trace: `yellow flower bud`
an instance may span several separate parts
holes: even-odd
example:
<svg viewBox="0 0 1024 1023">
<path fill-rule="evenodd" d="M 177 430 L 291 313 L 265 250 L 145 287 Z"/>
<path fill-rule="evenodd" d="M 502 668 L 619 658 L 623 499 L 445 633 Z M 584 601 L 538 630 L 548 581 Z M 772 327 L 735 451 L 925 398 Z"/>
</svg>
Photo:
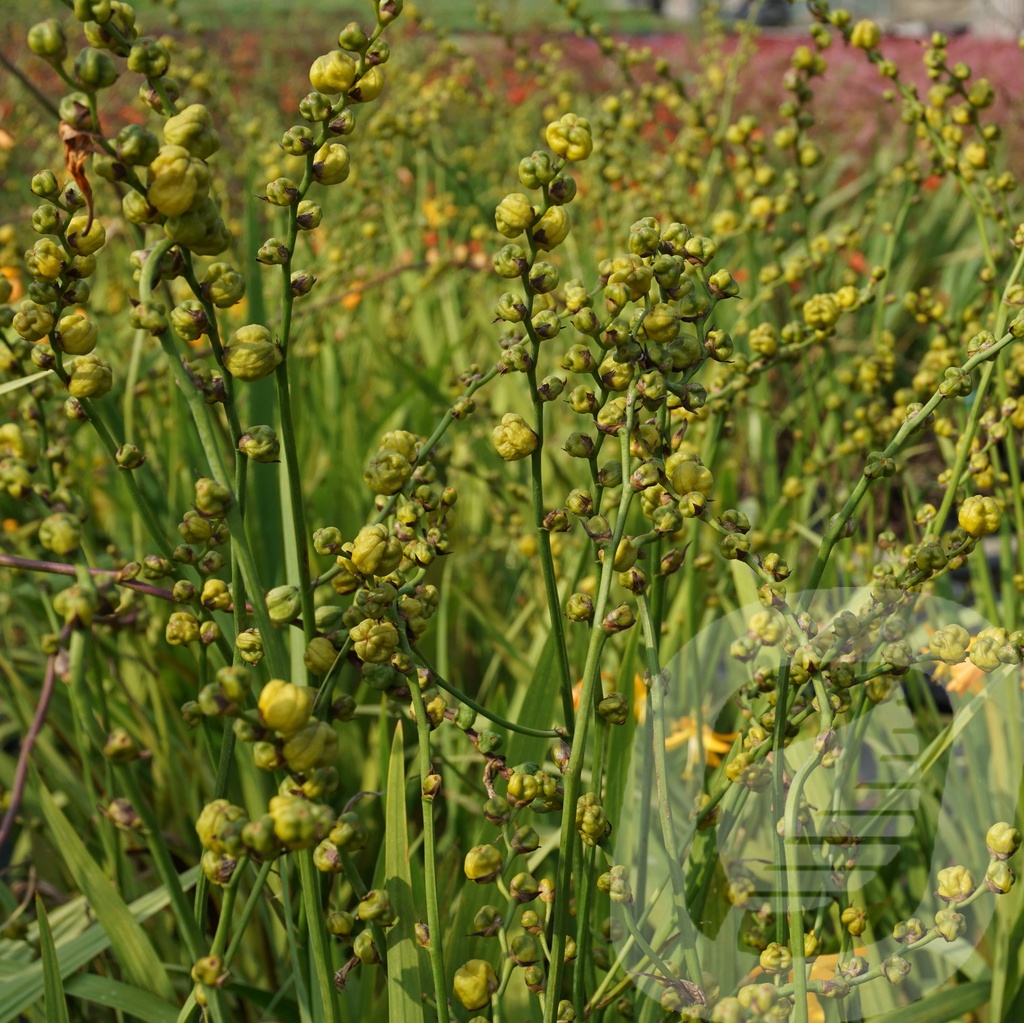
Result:
<svg viewBox="0 0 1024 1023">
<path fill-rule="evenodd" d="M 456 971 L 453 982 L 454 994 L 467 1010 L 472 1011 L 484 1008 L 489 1002 L 492 994 L 498 990 L 499 982 L 496 974 L 490 963 L 484 960 L 474 959 L 468 961 Z"/>
<path fill-rule="evenodd" d="M 71 314 L 61 318 L 57 326 L 57 336 L 56 340 L 61 350 L 72 355 L 87 355 L 95 348 L 98 336 L 98 330 L 95 324 L 85 316 L 77 314 Z"/>
<path fill-rule="evenodd" d="M 538 436 L 526 423 L 522 416 L 514 413 L 506 413 L 502 418 L 501 423 L 492 430 L 492 442 L 499 456 L 506 461 L 513 461 L 527 457 L 537 448 Z"/>
<path fill-rule="evenodd" d="M 499 232 L 509 238 L 515 238 L 532 225 L 535 215 L 535 210 L 527 196 L 521 193 L 510 193 L 502 199 L 495 211 L 495 224 Z"/>
<path fill-rule="evenodd" d="M 329 765 L 337 753 L 337 735 L 331 725 L 323 721 L 311 720 L 303 727 L 288 737 L 281 750 L 290 770 L 297 773 L 305 773 L 317 767 Z"/>
<path fill-rule="evenodd" d="M 201 104 L 191 104 L 165 122 L 163 130 L 164 139 L 167 144 L 184 147 L 193 157 L 203 160 L 207 158 L 220 148 L 220 140 L 213 126 L 212 118 L 207 108 Z"/>
<path fill-rule="evenodd" d="M 958 514 L 958 523 L 969 535 L 975 538 L 998 531 L 1001 520 L 1001 508 L 995 498 L 975 495 L 967 498 L 962 505 Z"/>
<path fill-rule="evenodd" d="M 537 247 L 543 250 L 550 250 L 563 242 L 568 235 L 570 228 L 568 213 L 563 206 L 552 206 L 546 211 L 538 222 L 531 229 L 531 237 Z"/>
<path fill-rule="evenodd" d="M 258 708 L 261 720 L 266 727 L 285 735 L 291 735 L 304 727 L 309 719 L 312 712 L 315 693 L 310 687 L 295 685 L 282 679 L 270 679 L 263 688 L 258 699 Z"/>
<path fill-rule="evenodd" d="M 93 354 L 86 354 L 75 359 L 71 366 L 71 378 L 66 389 L 75 398 L 90 397 L 101 397 L 110 391 L 112 384 L 112 372 L 110 367 Z"/>
<path fill-rule="evenodd" d="M 101 222 L 97 219 L 93 219 L 90 225 L 86 215 L 79 215 L 72 218 L 68 224 L 66 237 L 69 246 L 75 255 L 89 256 L 99 250 L 105 243 L 106 239 L 105 230 Z"/>
<path fill-rule="evenodd" d="M 383 70 L 377 65 L 367 70 L 354 86 L 349 91 L 348 96 L 355 102 L 370 102 L 376 99 L 382 92 L 385 80 Z"/>
<path fill-rule="evenodd" d="M 590 122 L 569 112 L 556 121 L 552 122 L 546 128 L 545 137 L 550 148 L 559 156 L 571 161 L 583 160 L 589 157 L 593 148 Z"/>
<path fill-rule="evenodd" d="M 166 216 L 175 216 L 198 209 L 207 195 L 210 179 L 209 170 L 203 161 L 192 156 L 185 147 L 177 145 L 163 145 L 156 158 L 148 167 L 148 184 L 147 197 L 150 205 Z"/>
<path fill-rule="evenodd" d="M 280 363 L 283 357 L 280 347 L 272 341 L 270 331 L 258 323 L 240 327 L 233 335 L 229 343 L 223 350 L 223 361 L 225 369 L 235 377 L 248 382 L 255 382 L 268 376 Z"/>
<path fill-rule="evenodd" d="M 399 492 L 412 476 L 413 469 L 408 460 L 395 450 L 381 450 L 373 457 L 364 471 L 363 479 L 368 488 L 375 493 L 389 496 Z"/>
<path fill-rule="evenodd" d="M 687 452 L 676 452 L 667 459 L 665 465 L 666 474 L 674 490 L 681 496 L 698 491 L 706 497 L 710 496 L 714 481 L 711 471 L 706 467 L 693 455 Z"/>
<path fill-rule="evenodd" d="M 347 92 L 354 82 L 357 68 L 354 60 L 340 50 L 335 50 L 316 58 L 310 68 L 309 75 L 310 83 L 316 91 L 330 95 Z"/>
<path fill-rule="evenodd" d="M 881 40 L 881 31 L 877 23 L 868 19 L 863 19 L 855 24 L 851 31 L 850 42 L 854 47 L 866 50 L 876 49 Z"/>
<path fill-rule="evenodd" d="M 343 144 L 336 142 L 330 142 L 322 146 L 315 155 L 313 167 L 313 177 L 321 184 L 327 186 L 341 183 L 348 178 L 350 171 L 350 159 L 348 150 Z"/>
<path fill-rule="evenodd" d="M 366 663 L 384 663 L 389 661 L 399 644 L 397 628 L 392 622 L 367 619 L 356 624 L 349 632 L 357 656 Z"/>
<path fill-rule="evenodd" d="M 400 542 L 392 535 L 383 523 L 364 527 L 357 535 L 350 557 L 352 564 L 362 575 L 386 575 L 398 567 L 402 558 L 402 547 Z"/>
</svg>

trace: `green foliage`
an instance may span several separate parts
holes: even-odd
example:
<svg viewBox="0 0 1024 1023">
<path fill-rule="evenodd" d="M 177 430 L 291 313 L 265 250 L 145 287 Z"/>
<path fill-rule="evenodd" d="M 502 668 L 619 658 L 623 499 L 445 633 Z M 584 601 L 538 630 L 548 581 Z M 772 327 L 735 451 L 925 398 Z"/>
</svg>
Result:
<svg viewBox="0 0 1024 1023">
<path fill-rule="evenodd" d="M 454 8 L 374 0 L 343 27 L 318 16 L 284 42 L 238 35 L 233 55 L 174 2 L 141 14 L 119 0 L 75 0 L 27 30 L 6 149 L 0 290 L 0 636 L 0 1019 L 419 1020 L 836 1019 L 832 998 L 862 1018 L 940 1023 L 979 1010 L 1012 1021 L 1024 997 L 1018 850 L 1024 525 L 1020 433 L 1024 428 L 1024 255 L 1013 157 L 1000 136 L 1018 113 L 936 33 L 913 62 L 873 24 L 809 0 L 810 30 L 780 51 L 742 24 L 733 39 L 708 5 L 695 47 L 660 51 L 611 33 L 576 0 L 552 2 L 530 29 L 485 7 L 476 36 L 449 33 Z M 828 878 L 826 897 L 813 901 L 801 886 L 809 868 Z M 968 778 L 971 795 L 950 810 L 950 778 Z"/>
</svg>

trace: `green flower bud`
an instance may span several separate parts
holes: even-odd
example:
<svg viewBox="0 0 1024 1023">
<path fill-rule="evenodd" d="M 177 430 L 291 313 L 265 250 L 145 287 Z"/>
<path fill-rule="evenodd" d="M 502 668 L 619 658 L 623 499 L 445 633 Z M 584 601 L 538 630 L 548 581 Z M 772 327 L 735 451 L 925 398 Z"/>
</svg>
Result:
<svg viewBox="0 0 1024 1023">
<path fill-rule="evenodd" d="M 356 914 L 359 919 L 368 922 L 374 921 L 384 926 L 389 926 L 395 922 L 396 916 L 394 909 L 388 897 L 387 892 L 381 889 L 371 889 L 360 901 Z"/>
<path fill-rule="evenodd" d="M 67 227 L 66 239 L 69 247 L 75 255 L 89 256 L 104 246 L 106 239 L 105 230 L 100 220 L 94 219 L 90 225 L 87 216 L 78 215 L 72 218 Z"/>
<path fill-rule="evenodd" d="M 167 331 L 168 323 L 165 308 L 162 304 L 150 301 L 137 304 L 130 310 L 129 321 L 135 329 L 144 330 L 153 335 L 159 335 Z"/>
<path fill-rule="evenodd" d="M 592 154 L 593 145 L 590 122 L 574 114 L 570 113 L 564 115 L 557 121 L 552 122 L 546 127 L 545 136 L 548 145 L 556 155 L 571 161 L 585 160 Z"/>
<path fill-rule="evenodd" d="M 175 216 L 198 209 L 208 192 L 210 180 L 208 168 L 202 160 L 191 155 L 188 149 L 180 145 L 168 144 L 161 147 L 155 159 L 149 164 L 147 197 L 150 204 L 165 216 Z"/>
<path fill-rule="evenodd" d="M 202 477 L 194 483 L 195 509 L 203 516 L 209 518 L 219 518 L 225 515 L 233 500 L 230 488 L 210 478 Z"/>
<path fill-rule="evenodd" d="M 342 851 L 354 852 L 364 848 L 369 840 L 368 832 L 364 824 L 356 813 L 350 811 L 340 815 L 334 827 L 330 833 L 330 840 Z"/>
<path fill-rule="evenodd" d="M 919 918 L 914 917 L 904 921 L 898 921 L 893 927 L 893 939 L 902 944 L 911 945 L 922 939 L 927 931 Z"/>
<path fill-rule="evenodd" d="M 103 748 L 103 755 L 114 762 L 125 763 L 138 759 L 140 752 L 139 746 L 126 730 L 122 728 L 115 728 L 108 736 Z"/>
<path fill-rule="evenodd" d="M 369 41 L 366 33 L 357 22 L 350 22 L 339 32 L 338 43 L 339 47 L 350 52 L 363 53 L 366 49 Z"/>
<path fill-rule="evenodd" d="M 658 250 L 661 240 L 660 226 L 654 217 L 646 217 L 632 224 L 629 231 L 628 244 L 630 253 L 643 257 L 653 256 Z"/>
<path fill-rule="evenodd" d="M 270 799 L 268 810 L 273 821 L 275 835 L 287 849 L 292 850 L 311 848 L 327 836 L 333 822 L 333 813 L 327 805 L 313 803 L 301 797 L 291 795 L 283 796 L 278 795 Z"/>
<path fill-rule="evenodd" d="M 283 745 L 281 752 L 290 770 L 300 774 L 304 774 L 316 768 L 329 765 L 334 759 L 337 753 L 338 738 L 332 726 L 322 721 L 310 720 L 304 727 L 290 735 Z"/>
<path fill-rule="evenodd" d="M 636 621 L 635 616 L 629 605 L 625 604 L 620 604 L 607 614 L 602 623 L 602 627 L 606 632 L 615 633 L 627 630 L 635 625 Z"/>
<path fill-rule="evenodd" d="M 60 193 L 60 187 L 53 172 L 48 169 L 39 172 L 31 177 L 30 188 L 33 194 L 43 199 L 56 199 Z M 7 302 L 7 297 L 2 300 Z"/>
<path fill-rule="evenodd" d="M 349 633 L 357 656 L 364 662 L 379 664 L 388 661 L 399 645 L 398 632 L 396 627 L 391 621 L 376 621 L 372 619 L 366 619 L 353 627 Z"/>
<path fill-rule="evenodd" d="M 338 184 L 346 180 L 350 172 L 350 159 L 347 147 L 337 142 L 330 142 L 321 147 L 315 157 L 312 170 L 314 179 L 326 186 Z"/>
<path fill-rule="evenodd" d="M 142 37 L 133 42 L 127 58 L 127 65 L 130 70 L 151 79 L 161 77 L 166 74 L 170 64 L 170 54 L 166 46 L 157 40 L 149 37 Z"/>
<path fill-rule="evenodd" d="M 225 369 L 235 377 L 246 382 L 254 382 L 265 378 L 281 363 L 283 356 L 280 346 L 272 340 L 268 329 L 258 324 L 250 324 L 235 331 L 230 341 L 223 349 L 223 362 Z"/>
<path fill-rule="evenodd" d="M 201 104 L 191 104 L 166 120 L 163 129 L 164 140 L 167 145 L 184 148 L 191 156 L 204 161 L 220 148 L 220 139 L 213 125 L 212 118 L 207 108 Z"/>
<path fill-rule="evenodd" d="M 38 535 L 40 544 L 45 548 L 62 557 L 72 554 L 79 547 L 81 539 L 81 522 L 74 516 L 67 513 L 56 513 L 47 517 L 40 523 Z"/>
<path fill-rule="evenodd" d="M 297 587 L 289 585 L 284 585 L 273 588 L 267 592 L 265 599 L 270 618 L 276 624 L 281 625 L 289 623 L 299 615 L 301 608 L 301 597 Z"/>
<path fill-rule="evenodd" d="M 314 90 L 329 96 L 348 91 L 355 81 L 357 66 L 352 58 L 340 50 L 334 50 L 317 58 L 310 67 L 309 80 Z M 313 120 L 320 120 L 323 118 L 313 118 Z"/>
<path fill-rule="evenodd" d="M 76 130 L 89 132 L 95 131 L 96 127 L 89 104 L 89 98 L 85 93 L 75 91 L 61 98 L 58 107 L 59 118 Z"/>
<path fill-rule="evenodd" d="M 510 193 L 503 198 L 495 210 L 495 224 L 499 232 L 509 238 L 516 238 L 533 224 L 536 212 L 530 201 L 528 196 L 520 193 Z"/>
<path fill-rule="evenodd" d="M 524 251 L 521 246 L 513 244 L 507 244 L 498 251 L 493 258 L 493 266 L 498 275 L 507 279 L 513 279 L 521 277 L 529 269 L 529 262 Z"/>
<path fill-rule="evenodd" d="M 364 966 L 374 965 L 380 962 L 380 956 L 369 928 L 360 932 L 353 941 L 353 953 Z"/>
<path fill-rule="evenodd" d="M 95 90 L 111 86 L 119 76 L 116 64 L 111 56 L 107 53 L 91 47 L 84 47 L 78 54 L 74 62 L 73 74 L 76 79 L 82 86 L 90 90 Z"/>
<path fill-rule="evenodd" d="M 28 31 L 27 44 L 32 53 L 43 58 L 52 63 L 60 63 L 67 55 L 66 39 L 63 26 L 59 20 L 51 18 L 33 25 Z"/>
<path fill-rule="evenodd" d="M 322 210 L 318 203 L 308 200 L 302 200 L 297 207 L 296 224 L 302 230 L 312 230 L 318 227 L 322 220 Z"/>
<path fill-rule="evenodd" d="M 328 932 L 333 935 L 339 937 L 347 937 L 351 935 L 355 929 L 356 919 L 351 913 L 335 911 L 327 914 L 325 920 Z"/>
<path fill-rule="evenodd" d="M 566 616 L 572 622 L 587 622 L 593 620 L 594 610 L 594 604 L 591 596 L 583 593 L 574 593 L 569 598 L 566 604 Z"/>
<path fill-rule="evenodd" d="M 911 964 L 901 957 L 896 954 L 883 961 L 882 966 L 883 972 L 887 980 L 894 986 L 902 982 L 909 973 L 911 968 Z"/>
<path fill-rule="evenodd" d="M 966 933 L 966 917 L 951 908 L 945 908 L 935 913 L 935 927 L 944 939 L 948 942 L 953 942 Z"/>
<path fill-rule="evenodd" d="M 986 871 L 985 884 L 988 890 L 996 894 L 1005 894 L 1009 892 L 1015 880 L 1015 874 L 1006 862 L 997 859 L 991 861 Z"/>
<path fill-rule="evenodd" d="M 228 308 L 238 303 L 245 296 L 245 281 L 241 274 L 227 263 L 215 262 L 208 267 L 202 281 L 200 289 L 204 298 L 219 308 Z"/>
<path fill-rule="evenodd" d="M 380 450 L 370 461 L 364 471 L 363 479 L 368 488 L 375 493 L 389 496 L 400 491 L 412 476 L 412 466 L 404 456 L 396 451 Z"/>
<path fill-rule="evenodd" d="M 612 826 L 595 794 L 589 791 L 578 798 L 575 815 L 576 828 L 584 844 L 590 846 L 596 846 L 611 833 Z"/>
<path fill-rule="evenodd" d="M 472 1011 L 484 1008 L 490 1001 L 492 995 L 498 990 L 499 982 L 496 973 L 488 961 L 477 959 L 471 959 L 461 966 L 454 975 L 453 990 L 456 997 L 467 1010 Z"/>
<path fill-rule="evenodd" d="M 622 693 L 613 693 L 600 701 L 597 710 L 600 717 L 614 725 L 623 725 L 629 717 L 629 703 Z"/>
<path fill-rule="evenodd" d="M 527 457 L 536 449 L 538 442 L 537 434 L 528 426 L 522 416 L 514 413 L 506 413 L 502 418 L 500 425 L 492 430 L 492 442 L 499 456 L 506 461 L 513 461 Z"/>
<path fill-rule="evenodd" d="M 86 354 L 75 359 L 70 365 L 71 377 L 67 388 L 70 395 L 76 398 L 102 397 L 111 390 L 113 383 L 112 371 L 109 366 L 93 354 Z"/>
</svg>

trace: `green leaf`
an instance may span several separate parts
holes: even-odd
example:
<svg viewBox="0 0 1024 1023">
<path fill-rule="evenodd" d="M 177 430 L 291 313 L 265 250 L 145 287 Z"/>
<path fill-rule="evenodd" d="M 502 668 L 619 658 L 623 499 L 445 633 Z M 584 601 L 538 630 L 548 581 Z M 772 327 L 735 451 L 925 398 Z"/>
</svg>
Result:
<svg viewBox="0 0 1024 1023">
<path fill-rule="evenodd" d="M 175 1005 L 138 988 L 109 978 L 91 974 L 80 974 L 70 979 L 65 986 L 66 993 L 73 997 L 110 1008 L 115 1008 L 126 1015 L 148 1023 L 176 1023 L 180 1011 Z"/>
<path fill-rule="evenodd" d="M 50 375 L 51 370 L 44 370 L 36 373 L 0 384 L 0 395 L 7 394 L 32 384 Z"/>
<path fill-rule="evenodd" d="M 46 1018 L 51 1023 L 70 1023 L 60 969 L 59 961 L 42 900 L 37 893 L 35 900 L 39 932 L 39 939 L 42 963 Z"/>
<path fill-rule="evenodd" d="M 44 992 L 42 965 L 39 961 L 18 964 L 17 973 L 0 983 L 0 1023 L 10 1023 L 42 997 Z M 61 975 L 65 980 L 74 972 L 104 952 L 110 945 L 109 936 L 100 924 L 94 924 L 83 933 L 69 938 L 57 946 Z M 161 886 L 136 900 L 128 907 L 134 921 L 141 923 L 168 906 L 169 897 L 165 887 Z M 190 890 L 196 883 L 199 868 L 192 868 L 178 876 L 183 890 Z M 29 926 L 29 941 L 38 933 L 37 924 Z M 69 907 L 60 907 L 53 915 L 54 920 Z M 10 943 L 19 947 L 24 943 Z M 84 903 L 76 898 L 75 903 Z"/>
<path fill-rule="evenodd" d="M 414 935 L 416 916 L 412 893 L 405 792 L 405 762 L 402 723 L 396 725 L 390 754 L 385 807 L 385 871 L 388 896 L 399 920 L 387 933 L 388 993 L 388 1019 L 394 1023 L 421 1023 L 424 1015 L 421 1001 L 423 989 L 420 978 L 418 949 Z M 434 940 L 441 940 L 441 936 L 434 936 Z"/>
<path fill-rule="evenodd" d="M 960 1020 L 964 1014 L 986 1003 L 989 999 L 990 987 L 989 982 L 973 982 L 937 992 L 926 998 L 879 1017 L 876 1023 L 947 1023 L 954 1020 Z"/>
<path fill-rule="evenodd" d="M 173 999 L 173 990 L 160 960 L 148 937 L 114 887 L 90 854 L 71 824 L 64 815 L 45 786 L 40 782 L 38 786 L 40 804 L 47 821 L 53 841 L 78 886 L 87 899 L 97 919 L 106 932 L 112 949 L 125 976 L 131 984 L 167 1000 Z"/>
</svg>

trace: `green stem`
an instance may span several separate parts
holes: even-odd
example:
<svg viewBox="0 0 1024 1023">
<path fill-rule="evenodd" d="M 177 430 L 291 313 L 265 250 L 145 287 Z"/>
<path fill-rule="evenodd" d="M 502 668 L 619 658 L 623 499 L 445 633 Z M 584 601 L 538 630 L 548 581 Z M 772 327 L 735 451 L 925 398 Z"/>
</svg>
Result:
<svg viewBox="0 0 1024 1023">
<path fill-rule="evenodd" d="M 415 712 L 418 741 L 419 766 L 421 781 L 421 809 L 423 817 L 423 845 L 426 906 L 429 940 L 427 945 L 439 1021 L 445 1023 L 448 1019 L 443 944 L 444 939 L 439 909 L 433 809 L 433 792 L 428 787 L 428 779 L 432 773 L 430 743 L 430 725 L 420 688 L 413 679 L 409 687 Z M 401 632 L 403 650 L 409 658 L 413 656 L 404 628 Z"/>
<path fill-rule="evenodd" d="M 570 759 L 563 777 L 563 806 L 560 831 L 558 877 L 551 947 L 552 958 L 544 1011 L 544 1023 L 555 1023 L 564 969 L 563 959 L 569 914 L 569 895 L 572 879 L 572 852 L 577 840 L 575 829 L 575 810 L 580 791 L 588 728 L 593 712 L 595 689 L 599 682 L 601 654 L 607 634 L 603 626 L 614 569 L 613 556 L 625 531 L 626 518 L 634 491 L 629 485 L 623 485 L 614 531 L 602 567 L 584 671 L 578 718 L 572 739 Z M 634 422 L 635 389 L 631 387 L 627 396 L 625 426 L 620 429 L 620 445 L 624 476 L 629 464 L 629 442 Z"/>
</svg>

